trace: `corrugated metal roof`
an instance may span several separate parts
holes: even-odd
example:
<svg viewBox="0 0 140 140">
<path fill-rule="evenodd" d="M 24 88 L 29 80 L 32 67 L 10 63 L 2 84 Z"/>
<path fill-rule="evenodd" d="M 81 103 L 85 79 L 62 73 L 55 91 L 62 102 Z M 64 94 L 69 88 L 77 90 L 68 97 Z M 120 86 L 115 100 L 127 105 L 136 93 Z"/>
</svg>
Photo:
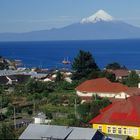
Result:
<svg viewBox="0 0 140 140">
<path fill-rule="evenodd" d="M 21 135 L 19 138 L 20 139 L 40 139 L 46 134 L 47 130 L 49 127 L 48 125 L 33 124 L 30 124 Z"/>
<path fill-rule="evenodd" d="M 96 133 L 97 132 L 101 133 L 98 130 L 90 128 L 71 127 L 65 126 L 48 125 L 36 124 L 30 124 L 21 135 L 19 138 L 20 139 L 51 139 L 49 138 L 53 139 L 57 139 L 62 140 L 66 139 L 71 140 L 91 140 L 94 136 Z"/>
<path fill-rule="evenodd" d="M 83 140 L 91 140 L 94 136 L 97 131 L 97 130 L 90 128 L 85 128 L 73 127 L 73 131 L 72 132 L 68 137 L 67 139 L 70 140 L 75 140 L 76 139 L 81 140 L 85 139 Z"/>
<path fill-rule="evenodd" d="M 72 132 L 73 128 L 65 126 L 58 126 L 50 125 L 45 135 L 44 136 L 44 137 L 51 138 L 60 139 L 64 139 Z"/>
<path fill-rule="evenodd" d="M 17 73 L 17 71 L 15 70 L 0 70 L 0 76 L 2 76 L 13 75 Z"/>
<path fill-rule="evenodd" d="M 25 130 L 19 138 L 20 139 L 35 139 L 50 138 L 65 139 L 65 136 L 66 138 L 68 134 L 71 133 L 72 129 L 73 130 L 71 127 L 63 126 L 47 125 L 35 124 L 30 124 Z"/>
</svg>

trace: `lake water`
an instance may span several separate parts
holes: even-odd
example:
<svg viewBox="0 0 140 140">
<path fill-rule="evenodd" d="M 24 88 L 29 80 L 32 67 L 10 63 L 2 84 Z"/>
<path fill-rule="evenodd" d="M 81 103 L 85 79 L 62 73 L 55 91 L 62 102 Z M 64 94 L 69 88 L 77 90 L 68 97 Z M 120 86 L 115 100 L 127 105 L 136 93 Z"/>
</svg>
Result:
<svg viewBox="0 0 140 140">
<path fill-rule="evenodd" d="M 136 39 L 132 40 L 109 40 L 87 41 L 60 41 L 38 42 L 1 42 L 0 45 L 0 55 L 7 58 L 18 59 L 22 60 L 24 66 L 29 67 L 34 67 L 51 68 L 55 68 L 70 67 L 70 65 L 65 67 L 62 63 L 63 59 L 68 57 L 68 59 L 72 62 L 75 56 L 78 54 L 79 50 L 83 50 L 91 52 L 96 62 L 100 68 L 104 68 L 108 63 L 117 62 L 123 65 L 124 65 L 130 69 L 140 69 L 140 41 L 139 39 Z"/>
</svg>

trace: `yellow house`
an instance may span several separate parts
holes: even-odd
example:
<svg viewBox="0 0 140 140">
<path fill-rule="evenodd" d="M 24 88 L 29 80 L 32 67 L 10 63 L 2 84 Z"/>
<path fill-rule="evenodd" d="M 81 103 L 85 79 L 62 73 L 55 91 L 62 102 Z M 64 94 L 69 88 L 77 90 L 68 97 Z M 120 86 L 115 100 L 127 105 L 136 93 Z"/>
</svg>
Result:
<svg viewBox="0 0 140 140">
<path fill-rule="evenodd" d="M 98 129 L 105 133 L 106 134 L 122 135 L 126 135 L 135 140 L 140 140 L 140 103 L 140 96 L 132 96 L 134 97 L 129 97 L 127 100 L 117 101 L 103 109 L 101 111 L 99 115 L 91 120 L 90 123 L 91 123 L 93 128 Z"/>
</svg>

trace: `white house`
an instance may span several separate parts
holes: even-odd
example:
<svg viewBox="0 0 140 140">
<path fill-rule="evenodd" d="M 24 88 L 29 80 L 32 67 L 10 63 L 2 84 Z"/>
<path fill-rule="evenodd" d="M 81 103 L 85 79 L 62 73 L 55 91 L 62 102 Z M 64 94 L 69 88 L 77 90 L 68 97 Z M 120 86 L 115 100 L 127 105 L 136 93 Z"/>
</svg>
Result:
<svg viewBox="0 0 140 140">
<path fill-rule="evenodd" d="M 81 96 L 81 100 L 84 97 L 89 97 L 87 98 L 94 96 L 104 97 L 118 99 L 125 99 L 131 96 L 133 96 L 133 94 L 140 95 L 140 89 L 139 91 L 137 87 L 137 89 L 131 88 L 131 90 L 126 86 L 120 83 L 112 82 L 111 83 L 108 79 L 104 78 L 98 78 L 96 79 L 88 80 L 84 82 L 77 87 L 76 88 L 76 93 L 80 98 Z M 134 89 L 135 91 L 137 90 L 137 92 L 133 93 Z"/>
</svg>

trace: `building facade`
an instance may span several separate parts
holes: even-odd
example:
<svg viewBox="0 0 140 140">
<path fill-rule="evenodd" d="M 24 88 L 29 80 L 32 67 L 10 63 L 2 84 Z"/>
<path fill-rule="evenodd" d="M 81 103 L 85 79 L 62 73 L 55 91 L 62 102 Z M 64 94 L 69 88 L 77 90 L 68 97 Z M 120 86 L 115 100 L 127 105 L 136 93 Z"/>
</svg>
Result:
<svg viewBox="0 0 140 140">
<path fill-rule="evenodd" d="M 140 96 L 132 96 L 134 97 L 129 97 L 127 100 L 115 102 L 112 104 L 101 110 L 99 115 L 91 120 L 90 123 L 91 123 L 93 128 L 95 129 L 99 129 L 100 130 L 106 134 L 123 135 L 127 135 L 131 137 L 133 139 L 139 140 L 140 138 L 140 101 Z"/>
</svg>

